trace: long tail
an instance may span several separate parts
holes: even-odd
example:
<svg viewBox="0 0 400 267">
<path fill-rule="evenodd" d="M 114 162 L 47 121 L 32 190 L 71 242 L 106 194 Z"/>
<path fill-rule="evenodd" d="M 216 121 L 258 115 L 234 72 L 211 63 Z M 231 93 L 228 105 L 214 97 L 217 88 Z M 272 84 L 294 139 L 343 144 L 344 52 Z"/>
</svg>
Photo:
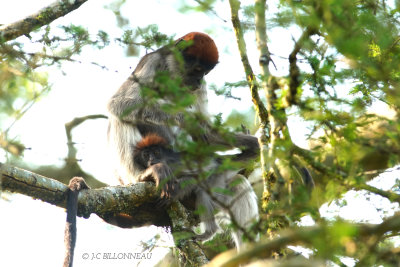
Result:
<svg viewBox="0 0 400 267">
<path fill-rule="evenodd" d="M 73 259 L 77 233 L 76 223 L 76 219 L 78 207 L 78 195 L 80 190 L 85 189 L 89 189 L 83 178 L 79 177 L 75 177 L 70 180 L 68 187 L 69 187 L 68 191 L 67 200 L 67 216 L 66 221 L 64 241 L 66 250 L 65 255 L 63 267 L 72 267 L 73 263 Z"/>
</svg>

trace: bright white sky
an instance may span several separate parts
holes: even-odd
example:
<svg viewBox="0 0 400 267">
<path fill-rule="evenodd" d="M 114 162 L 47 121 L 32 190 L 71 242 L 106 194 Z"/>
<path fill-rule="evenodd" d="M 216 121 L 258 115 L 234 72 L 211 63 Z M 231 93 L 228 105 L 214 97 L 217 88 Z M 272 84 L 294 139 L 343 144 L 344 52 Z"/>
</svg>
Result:
<svg viewBox="0 0 400 267">
<path fill-rule="evenodd" d="M 67 150 L 64 124 L 74 118 L 91 114 L 106 114 L 106 102 L 129 75 L 138 62 L 139 58 L 126 58 L 121 47 L 115 44 L 103 50 L 94 50 L 86 49 L 80 59 L 83 63 L 67 63 L 63 65 L 64 76 L 58 69 L 49 69 L 49 78 L 53 86 L 52 91 L 29 111 L 13 128 L 11 134 L 18 136 L 23 143 L 33 149 L 26 151 L 24 160 L 39 165 L 61 164 Z M 61 266 L 64 252 L 63 240 L 65 219 L 65 211 L 61 209 L 21 195 L 2 195 L 9 198 L 10 202 L 0 199 L 0 209 L 2 217 L 0 221 L 0 266 Z M 179 37 L 190 31 L 207 31 L 215 40 L 220 52 L 220 63 L 207 77 L 207 81 L 221 86 L 224 82 L 234 82 L 243 79 L 243 72 L 230 22 L 230 13 L 227 1 L 218 4 L 217 9 L 218 15 L 229 22 L 224 22 L 215 16 L 198 13 L 181 14 L 176 9 L 179 0 L 174 1 L 149 0 L 145 1 L 128 1 L 122 12 L 130 21 L 132 28 L 157 23 L 161 32 Z M 150 231 L 139 229 L 124 230 L 106 224 L 93 214 L 89 219 L 79 219 L 77 247 L 75 253 L 75 266 L 152 266 L 167 251 L 163 248 L 153 251 L 152 260 L 137 261 L 131 260 L 96 260 L 82 260 L 83 253 L 120 253 L 141 252 L 140 241 L 150 240 L 156 232 L 164 233 L 161 229 L 150 227 Z M 106 156 L 106 119 L 86 122 L 74 130 L 73 137 L 79 151 L 78 158 L 82 159 L 82 167 L 99 179 L 109 184 L 115 184 Z M 111 34 L 111 38 L 121 36 L 121 30 L 117 29 L 114 14 L 102 7 L 110 2 L 105 0 L 91 0 L 70 14 L 53 22 L 52 26 L 73 24 L 86 26 L 93 34 L 101 29 Z M 49 0 L 0 0 L 0 24 L 6 24 L 20 19 L 53 2 Z M 239 92 L 246 89 L 233 90 L 233 95 L 242 97 L 242 101 L 228 100 L 209 93 L 209 110 L 214 114 L 222 112 L 229 113 L 232 109 L 245 110 L 252 105 L 247 91 Z M 299 33 L 295 28 L 285 32 L 276 30 L 271 32 L 269 48 L 274 54 L 287 55 L 292 46 L 292 36 L 298 37 Z M 373 206 L 363 210 L 351 208 L 350 202 L 349 213 L 355 218 L 380 219 Z M 306 146 L 304 135 L 307 131 L 300 121 L 290 121 L 296 130 L 294 138 L 298 145 Z M 254 36 L 248 35 L 248 48 L 253 67 L 257 69 L 257 51 L 254 45 Z M 287 64 L 276 57 L 275 62 L 279 69 L 274 72 L 281 75 L 285 73 Z M 173 244 L 168 234 L 162 234 L 162 238 L 166 242 L 159 244 L 165 246 Z M 92 61 L 107 66 L 110 70 L 104 70 L 88 63 Z M 4 155 L 0 154 L 0 161 L 4 161 Z M 360 203 L 354 202 L 355 207 L 359 207 Z M 23 37 L 27 42 L 27 47 L 33 46 Z"/>
</svg>

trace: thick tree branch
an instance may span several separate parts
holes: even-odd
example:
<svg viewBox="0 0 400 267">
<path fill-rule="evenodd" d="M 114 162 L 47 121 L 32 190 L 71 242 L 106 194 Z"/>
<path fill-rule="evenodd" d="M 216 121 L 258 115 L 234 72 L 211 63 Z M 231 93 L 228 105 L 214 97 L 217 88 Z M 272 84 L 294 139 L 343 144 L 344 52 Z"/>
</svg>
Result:
<svg viewBox="0 0 400 267">
<path fill-rule="evenodd" d="M 56 19 L 65 15 L 79 8 L 79 7 L 88 0 L 61 0 L 58 1 L 23 19 L 7 25 L 0 26 L 0 42 L 5 42 L 14 39 L 23 35 L 28 35 L 30 32 L 50 23 Z"/>
<path fill-rule="evenodd" d="M 284 248 L 290 245 L 299 245 L 312 246 L 314 242 L 321 242 L 314 238 L 317 236 L 325 236 L 328 240 L 330 239 L 329 235 L 336 235 L 337 232 L 334 229 L 335 225 L 332 226 L 320 225 L 319 226 L 305 227 L 300 227 L 296 229 L 285 230 L 280 233 L 279 236 L 272 240 L 261 242 L 252 247 L 237 253 L 231 250 L 223 253 L 219 255 L 210 262 L 209 267 L 214 266 L 224 267 L 233 266 L 239 266 L 240 264 L 244 264 L 255 258 L 269 258 L 273 252 Z M 373 237 L 380 239 L 385 233 L 400 230 L 400 214 L 397 214 L 376 225 L 366 224 L 350 224 L 348 225 L 354 229 L 352 231 L 348 231 L 347 234 L 342 233 L 343 237 L 367 239 Z M 325 244 L 329 245 L 329 241 Z"/>
<path fill-rule="evenodd" d="M 153 183 L 147 182 L 145 183 L 138 183 L 127 186 L 110 186 L 102 188 L 83 190 L 79 192 L 78 201 L 78 215 L 87 218 L 93 213 L 104 219 L 111 218 L 114 214 L 123 213 L 130 215 L 136 222 L 132 222 L 132 226 L 137 227 L 148 225 L 150 224 L 158 226 L 172 226 L 172 232 L 174 239 L 176 245 L 179 249 L 181 260 L 193 266 L 199 266 L 208 263 L 208 260 L 199 244 L 192 240 L 193 233 L 189 230 L 193 225 L 197 223 L 188 213 L 181 203 L 176 201 L 168 208 L 159 208 L 155 205 L 159 195 Z M 53 179 L 49 178 L 21 169 L 0 163 L 1 176 L 0 177 L 0 190 L 6 190 L 15 193 L 20 193 L 60 207 L 65 208 L 68 188 L 67 185 Z"/>
<path fill-rule="evenodd" d="M 78 200 L 78 215 L 87 218 L 92 212 L 103 218 L 111 214 L 121 212 L 129 214 L 134 214 L 136 221 L 135 226 L 142 226 L 148 224 L 153 224 L 159 226 L 167 226 L 171 225 L 168 215 L 165 210 L 157 210 L 154 204 L 158 196 L 157 190 L 152 183 L 138 183 L 130 186 L 111 186 L 103 188 L 86 190 L 80 192 Z M 1 176 L 0 183 L 0 189 L 23 194 L 63 208 L 66 208 L 66 197 L 67 185 L 50 178 L 45 177 L 28 171 L 13 167 L 0 163 Z"/>
<path fill-rule="evenodd" d="M 182 262 L 186 262 L 192 266 L 200 266 L 208 263 L 208 260 L 199 244 L 192 240 L 193 232 L 189 231 L 193 224 L 197 223 L 188 213 L 181 203 L 176 201 L 168 208 L 159 208 L 154 204 L 158 199 L 158 193 L 154 184 L 148 182 L 146 183 L 138 183 L 127 186 L 110 186 L 102 188 L 83 190 L 79 192 L 78 201 L 78 215 L 87 218 L 93 213 L 104 219 L 111 218 L 114 214 L 123 213 L 130 215 L 136 222 L 132 222 L 132 226 L 138 227 L 151 224 L 158 226 L 172 226 L 172 232 L 176 246 L 178 247 Z M 0 177 L 0 190 L 6 190 L 15 193 L 20 193 L 60 207 L 65 208 L 68 188 L 67 185 L 53 179 L 49 178 L 21 169 L 0 163 L 1 176 Z"/>
</svg>

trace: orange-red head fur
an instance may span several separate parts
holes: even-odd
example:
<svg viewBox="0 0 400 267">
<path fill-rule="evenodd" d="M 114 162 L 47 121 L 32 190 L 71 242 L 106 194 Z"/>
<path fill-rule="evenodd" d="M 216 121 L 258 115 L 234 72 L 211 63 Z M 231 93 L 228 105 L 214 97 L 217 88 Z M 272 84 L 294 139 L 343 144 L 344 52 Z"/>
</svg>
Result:
<svg viewBox="0 0 400 267">
<path fill-rule="evenodd" d="M 147 147 L 154 145 L 158 145 L 165 146 L 167 145 L 167 141 L 162 137 L 156 134 L 153 133 L 146 136 L 140 141 L 136 144 L 135 150 L 138 151 L 142 150 Z"/>
<path fill-rule="evenodd" d="M 208 34 L 197 32 L 190 32 L 177 40 L 177 43 L 182 40 L 194 42 L 190 46 L 184 49 L 184 53 L 190 56 L 192 56 L 213 64 L 217 64 L 219 57 L 218 50 L 212 38 L 207 35 Z"/>
</svg>

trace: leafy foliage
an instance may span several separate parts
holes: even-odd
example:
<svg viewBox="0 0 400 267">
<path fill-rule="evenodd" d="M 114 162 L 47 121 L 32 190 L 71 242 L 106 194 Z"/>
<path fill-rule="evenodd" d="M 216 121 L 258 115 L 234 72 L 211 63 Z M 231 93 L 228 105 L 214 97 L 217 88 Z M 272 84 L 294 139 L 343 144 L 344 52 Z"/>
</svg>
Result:
<svg viewBox="0 0 400 267">
<path fill-rule="evenodd" d="M 267 12 L 267 37 L 274 30 L 293 30 L 302 32 L 301 37 L 293 38 L 293 50 L 289 54 L 273 51 L 259 59 L 260 67 L 267 67 L 271 74 L 254 76 L 256 85 L 265 92 L 265 97 L 254 101 L 267 107 L 268 115 L 264 118 L 250 108 L 245 114 L 232 112 L 224 122 L 219 115 L 210 119 L 194 112 L 183 112 L 185 130 L 179 138 L 178 149 L 188 153 L 184 163 L 202 169 L 222 147 L 210 147 L 202 138 L 202 122 L 211 121 L 213 131 L 219 132 L 229 140 L 232 132 L 241 131 L 243 122 L 253 133 L 265 126 L 260 139 L 265 145 L 264 161 L 248 168 L 264 167 L 263 179 L 255 179 L 254 186 L 262 202 L 262 218 L 253 228 L 261 234 L 263 239 L 280 236 L 284 228 L 299 234 L 293 240 L 293 244 L 301 243 L 312 248 L 312 258 L 341 264 L 341 257 L 350 257 L 360 266 L 390 266 L 395 257 L 393 237 L 398 237 L 399 227 L 385 228 L 385 223 L 372 229 L 374 233 L 362 232 L 364 226 L 337 218 L 326 219 L 321 213 L 321 205 L 338 202 L 343 208 L 348 202 L 343 196 L 351 190 L 364 190 L 381 196 L 394 203 L 399 202 L 399 181 L 388 191 L 370 185 L 370 181 L 380 173 L 400 163 L 400 120 L 399 116 L 400 94 L 400 30 L 399 1 L 319 0 L 281 0 Z M 55 28 L 50 25 L 31 34 L 30 41 L 41 47 L 33 52 L 17 41 L 0 44 L 0 147 L 19 156 L 24 149 L 7 136 L 7 128 L 28 110 L 30 106 L 48 92 L 47 76 L 39 67 L 59 65 L 66 61 L 79 62 L 79 55 L 87 48 L 103 49 L 115 41 L 125 49 L 127 56 L 138 56 L 139 46 L 149 50 L 171 43 L 174 38 L 160 32 L 156 24 L 140 28 L 130 28 L 128 19 L 123 17 L 120 11 L 126 1 L 122 0 L 107 6 L 112 10 L 123 33 L 118 38 L 104 31 L 92 33 L 83 26 L 73 24 Z M 143 86 L 143 96 L 146 105 L 155 105 L 157 98 L 166 99 L 161 109 L 175 115 L 193 105 L 194 99 L 179 77 L 170 77 L 169 73 L 160 72 L 152 86 Z M 241 22 L 239 26 L 247 33 L 261 31 L 254 17 L 265 11 L 253 5 L 240 7 Z M 295 144 L 291 135 L 296 134 L 296 129 L 289 128 L 288 123 L 293 118 L 301 120 L 308 128 L 309 149 L 302 149 Z M 205 12 L 213 16 L 218 15 L 214 8 L 220 1 L 204 0 L 192 4 L 182 0 L 181 11 Z M 233 88 L 244 87 L 250 82 L 238 78 L 237 82 L 211 87 L 217 95 L 239 99 L 231 93 Z M 303 165 L 311 171 L 316 185 L 312 191 L 305 185 L 301 175 Z M 312 218 L 317 230 L 300 232 L 298 223 L 307 215 Z M 271 256 L 284 258 L 292 253 L 284 246 L 275 248 Z M 222 164 L 217 171 L 238 168 L 228 159 L 222 157 Z M 283 58 L 286 65 L 276 68 L 289 70 L 284 74 L 276 74 L 271 67 Z M 376 107 L 383 107 L 391 112 L 392 116 L 383 116 Z M 228 195 L 229 189 L 211 189 Z M 210 173 L 205 171 L 198 179 L 205 179 Z M 230 0 L 231 5 L 239 6 L 240 1 Z M 195 140 L 188 141 L 188 136 L 200 137 Z"/>
</svg>

